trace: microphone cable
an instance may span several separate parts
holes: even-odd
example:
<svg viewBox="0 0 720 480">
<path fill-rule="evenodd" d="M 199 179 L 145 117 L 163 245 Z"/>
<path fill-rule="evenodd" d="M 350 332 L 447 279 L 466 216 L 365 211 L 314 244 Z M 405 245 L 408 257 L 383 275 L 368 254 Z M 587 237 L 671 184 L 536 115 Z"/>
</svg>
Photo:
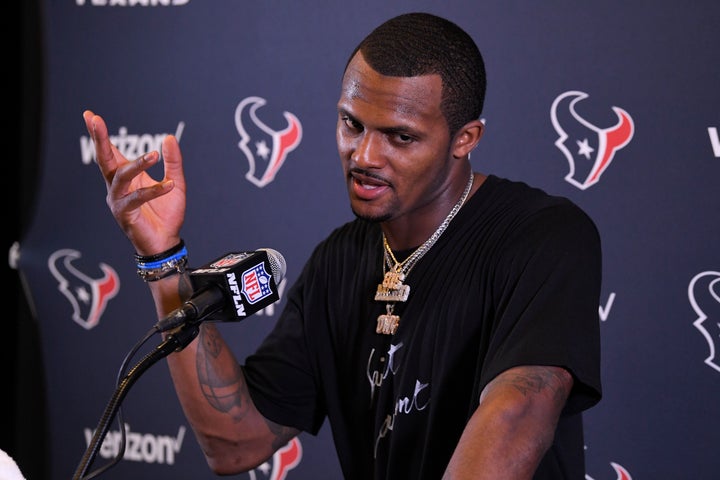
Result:
<svg viewBox="0 0 720 480">
<path fill-rule="evenodd" d="M 84 476 L 81 480 L 89 480 L 96 477 L 113 467 L 123 459 L 126 447 L 126 431 L 124 427 L 124 422 L 121 405 L 119 405 L 117 411 L 117 420 L 120 433 L 120 442 L 118 450 L 115 456 L 108 463 Z M 116 382 L 116 387 L 119 387 L 126 374 L 126 371 L 130 361 L 136 354 L 141 347 L 154 335 L 159 332 L 154 326 L 140 339 L 126 355 L 118 371 Z"/>
</svg>

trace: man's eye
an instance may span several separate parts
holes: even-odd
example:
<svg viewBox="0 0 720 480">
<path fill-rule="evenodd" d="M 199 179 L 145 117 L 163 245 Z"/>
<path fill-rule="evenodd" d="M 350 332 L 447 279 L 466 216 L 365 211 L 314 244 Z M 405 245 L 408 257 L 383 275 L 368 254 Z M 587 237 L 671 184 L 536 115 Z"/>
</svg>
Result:
<svg viewBox="0 0 720 480">
<path fill-rule="evenodd" d="M 343 120 L 345 124 L 349 129 L 356 130 L 362 130 L 362 126 L 359 123 L 348 117 L 344 117 Z"/>
<path fill-rule="evenodd" d="M 403 134 L 398 134 L 397 133 L 396 138 L 399 143 L 412 143 L 415 139 L 409 135 Z"/>
</svg>

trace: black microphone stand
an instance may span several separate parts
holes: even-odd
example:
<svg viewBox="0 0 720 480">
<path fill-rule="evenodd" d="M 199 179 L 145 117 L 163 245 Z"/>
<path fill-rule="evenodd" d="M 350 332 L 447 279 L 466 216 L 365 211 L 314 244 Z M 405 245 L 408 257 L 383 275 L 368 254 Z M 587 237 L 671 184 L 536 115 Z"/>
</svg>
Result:
<svg viewBox="0 0 720 480">
<path fill-rule="evenodd" d="M 186 347 L 199 333 L 199 322 L 192 322 L 183 325 L 170 335 L 159 345 L 153 351 L 149 353 L 131 369 L 118 385 L 100 420 L 93 437 L 74 474 L 73 480 L 82 480 L 84 476 L 95 458 L 122 401 L 131 387 L 139 377 L 143 373 L 151 366 L 175 351 L 179 351 Z"/>
</svg>

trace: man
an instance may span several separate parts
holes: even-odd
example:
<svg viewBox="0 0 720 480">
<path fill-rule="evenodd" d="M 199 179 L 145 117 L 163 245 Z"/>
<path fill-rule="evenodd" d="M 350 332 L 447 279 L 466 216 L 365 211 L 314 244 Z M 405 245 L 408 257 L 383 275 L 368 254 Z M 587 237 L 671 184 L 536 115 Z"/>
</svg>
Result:
<svg viewBox="0 0 720 480">
<path fill-rule="evenodd" d="M 468 158 L 485 130 L 480 118 L 485 92 L 484 60 L 471 38 L 455 24 L 430 14 L 416 13 L 397 16 L 375 29 L 352 53 L 344 73 L 338 107 L 337 142 L 355 220 L 339 227 L 316 248 L 287 297 L 287 304 L 271 334 L 241 366 L 212 324 L 203 324 L 198 339 L 167 359 L 178 397 L 212 470 L 222 475 L 244 471 L 260 464 L 302 430 L 315 434 L 328 418 L 344 476 L 349 479 L 551 479 L 584 477 L 582 412 L 600 400 L 598 307 L 601 269 L 599 236 L 592 221 L 572 203 L 521 183 L 473 172 Z M 156 182 L 145 171 L 160 159 L 156 151 L 129 162 L 110 142 L 103 118 L 87 110 L 83 117 L 96 145 L 98 164 L 107 184 L 110 210 L 136 249 L 139 272 L 148 283 L 161 319 L 192 293 L 184 269 L 187 256 L 180 232 L 185 212 L 185 184 L 178 142 L 170 135 L 163 143 L 165 178 Z"/>
</svg>

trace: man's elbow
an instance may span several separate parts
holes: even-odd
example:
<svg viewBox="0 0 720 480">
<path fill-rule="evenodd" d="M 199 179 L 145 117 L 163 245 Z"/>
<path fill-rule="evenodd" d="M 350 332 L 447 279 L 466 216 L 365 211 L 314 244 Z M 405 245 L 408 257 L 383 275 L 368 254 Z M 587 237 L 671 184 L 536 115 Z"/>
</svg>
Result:
<svg viewBox="0 0 720 480">
<path fill-rule="evenodd" d="M 224 442 L 221 446 L 217 444 L 212 447 L 202 449 L 208 466 L 213 473 L 219 476 L 235 475 L 246 472 L 257 467 L 269 459 L 273 453 L 270 449 L 254 449 L 250 446 L 235 444 L 228 444 Z"/>
</svg>

